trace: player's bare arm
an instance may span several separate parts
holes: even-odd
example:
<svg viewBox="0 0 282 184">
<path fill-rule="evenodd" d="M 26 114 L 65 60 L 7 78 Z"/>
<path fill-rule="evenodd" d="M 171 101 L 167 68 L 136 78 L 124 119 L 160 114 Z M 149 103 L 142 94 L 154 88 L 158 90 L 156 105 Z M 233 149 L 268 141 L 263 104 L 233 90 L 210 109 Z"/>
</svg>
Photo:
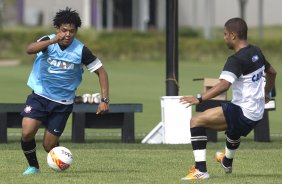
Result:
<svg viewBox="0 0 282 184">
<path fill-rule="evenodd" d="M 102 99 L 109 98 L 109 88 L 108 75 L 106 71 L 103 67 L 103 66 L 101 67 L 94 72 L 98 75 L 101 91 L 101 95 Z M 99 105 L 97 110 L 97 114 L 101 114 L 105 113 L 109 111 L 109 103 L 104 101 L 104 102 L 102 101 Z"/>
<path fill-rule="evenodd" d="M 271 99 L 269 95 L 270 92 L 274 86 L 276 77 L 276 73 L 275 69 L 271 66 L 270 67 L 268 70 L 267 72 L 266 70 L 266 78 L 265 93 L 265 103 L 268 103 Z"/>
<path fill-rule="evenodd" d="M 227 81 L 222 79 L 221 78 L 220 82 L 210 89 L 204 93 L 202 95 L 200 100 L 197 98 L 193 96 L 184 96 L 180 98 L 180 102 L 183 104 L 195 105 L 199 104 L 201 100 L 204 100 L 208 100 L 215 97 L 228 90 L 231 85 L 232 84 Z"/>
<path fill-rule="evenodd" d="M 29 54 L 35 54 L 45 49 L 50 45 L 54 43 L 59 42 L 61 40 L 63 40 L 66 34 L 67 33 L 63 33 L 62 32 L 58 33 L 53 39 L 43 41 L 35 42 L 32 43 L 27 46 L 26 53 Z"/>
</svg>

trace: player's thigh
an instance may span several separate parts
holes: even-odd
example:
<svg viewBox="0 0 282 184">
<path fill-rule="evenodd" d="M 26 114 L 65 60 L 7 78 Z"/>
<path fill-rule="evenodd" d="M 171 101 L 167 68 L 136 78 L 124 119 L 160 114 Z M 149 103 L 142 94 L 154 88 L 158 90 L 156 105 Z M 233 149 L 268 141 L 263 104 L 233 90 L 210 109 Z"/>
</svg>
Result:
<svg viewBox="0 0 282 184">
<path fill-rule="evenodd" d="M 210 108 L 212 109 L 207 109 L 206 111 L 196 114 L 191 120 L 191 128 L 196 127 L 204 127 L 213 129 L 218 130 L 226 130 L 227 126 L 227 125 L 223 111 L 221 105 L 220 107 Z"/>
<path fill-rule="evenodd" d="M 46 152 L 49 152 L 52 148 L 56 146 L 59 139 L 64 130 L 68 119 L 71 112 L 69 111 L 65 111 L 67 112 L 53 112 L 49 117 L 48 122 L 44 123 L 46 124 L 46 127 L 44 135 L 43 146 Z"/>
<path fill-rule="evenodd" d="M 22 137 L 23 141 L 31 141 L 29 140 L 33 139 L 39 128 L 42 123 L 41 121 L 27 117 L 24 117 L 22 121 Z"/>
</svg>

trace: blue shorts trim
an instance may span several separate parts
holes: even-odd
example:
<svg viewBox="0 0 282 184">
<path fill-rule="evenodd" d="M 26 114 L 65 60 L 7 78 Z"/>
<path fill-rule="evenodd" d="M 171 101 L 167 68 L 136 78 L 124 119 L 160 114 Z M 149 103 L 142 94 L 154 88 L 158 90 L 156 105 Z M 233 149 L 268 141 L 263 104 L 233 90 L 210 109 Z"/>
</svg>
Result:
<svg viewBox="0 0 282 184">
<path fill-rule="evenodd" d="M 34 93 L 32 93 L 27 97 L 26 104 L 24 108 L 21 113 L 22 117 L 27 117 L 41 121 L 48 131 L 54 135 L 60 137 L 63 132 L 65 128 L 68 119 L 73 109 L 73 104 L 69 105 L 61 104 L 50 100 L 38 95 Z"/>
<path fill-rule="evenodd" d="M 226 121 L 227 121 L 228 127 L 226 131 L 226 133 L 231 134 L 229 135 L 243 136 L 247 136 L 260 121 L 253 121 L 245 117 L 240 107 L 230 102 L 226 103 L 223 103 L 221 104 Z"/>
</svg>

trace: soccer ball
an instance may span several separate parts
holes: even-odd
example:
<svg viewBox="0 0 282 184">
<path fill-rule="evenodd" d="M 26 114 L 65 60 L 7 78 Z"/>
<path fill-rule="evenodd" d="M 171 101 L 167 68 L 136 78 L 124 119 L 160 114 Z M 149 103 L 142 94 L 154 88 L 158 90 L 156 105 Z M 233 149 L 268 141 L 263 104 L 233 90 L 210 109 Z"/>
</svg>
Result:
<svg viewBox="0 0 282 184">
<path fill-rule="evenodd" d="M 48 153 L 47 158 L 47 162 L 50 168 L 51 167 L 53 170 L 58 171 L 63 171 L 69 168 L 73 161 L 72 152 L 71 154 L 70 150 L 64 147 L 60 146 L 56 147 L 55 147 Z"/>
</svg>

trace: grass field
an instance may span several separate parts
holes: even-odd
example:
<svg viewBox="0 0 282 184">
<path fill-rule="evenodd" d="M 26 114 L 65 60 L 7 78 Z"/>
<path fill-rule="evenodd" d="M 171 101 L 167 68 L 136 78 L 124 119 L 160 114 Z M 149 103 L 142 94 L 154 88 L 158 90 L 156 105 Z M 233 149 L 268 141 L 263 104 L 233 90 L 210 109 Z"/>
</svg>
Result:
<svg viewBox="0 0 282 184">
<path fill-rule="evenodd" d="M 193 157 L 190 145 L 149 145 L 139 144 L 142 139 L 161 120 L 160 97 L 165 95 L 165 62 L 157 61 L 152 62 L 144 61 L 126 61 L 122 62 L 110 61 L 103 61 L 109 74 L 111 94 L 111 103 L 143 103 L 143 113 L 136 113 L 136 124 L 135 128 L 136 138 L 136 144 L 126 144 L 120 143 L 120 130 L 109 129 L 105 130 L 86 130 L 86 144 L 74 144 L 70 142 L 70 122 L 62 136 L 61 145 L 68 147 L 74 154 L 74 164 L 67 172 L 55 173 L 46 166 L 46 154 L 41 146 L 42 130 L 37 134 L 38 156 L 42 172 L 39 176 L 25 177 L 21 175 L 26 166 L 26 162 L 20 148 L 20 129 L 8 129 L 8 144 L 0 144 L 0 183 L 102 183 L 169 183 L 181 183 L 180 178 L 184 176 L 193 163 Z M 224 138 L 223 133 L 219 133 L 219 141 L 215 143 L 209 143 L 207 157 L 209 171 L 211 178 L 203 183 L 282 183 L 282 164 L 281 155 L 282 141 L 281 110 L 280 106 L 282 90 L 281 83 L 282 63 L 278 60 L 274 60 L 273 65 L 278 70 L 277 87 L 277 110 L 270 112 L 271 143 L 254 143 L 252 132 L 248 137 L 243 139 L 240 149 L 234 162 L 234 171 L 232 175 L 225 175 L 220 167 L 214 160 L 215 151 L 224 149 Z M 218 61 L 210 61 L 199 63 L 191 61 L 182 61 L 179 65 L 179 95 L 195 95 L 203 90 L 202 82 L 193 82 L 192 78 L 210 77 L 217 78 L 224 63 L 223 59 Z M 25 101 L 26 96 L 30 93 L 30 89 L 25 84 L 31 68 L 28 64 L 14 67 L 0 67 L 0 103 L 12 102 L 17 103 Z M 98 82 L 96 77 L 86 71 L 84 80 L 77 93 L 99 92 Z M 203 182 L 189 182 L 193 183 L 201 183 Z"/>
<path fill-rule="evenodd" d="M 154 184 L 158 183 L 163 184 L 167 184 L 186 183 L 179 180 L 184 176 L 193 162 L 193 157 L 190 145 L 153 145 L 131 144 L 111 143 L 91 142 L 83 144 L 74 144 L 66 141 L 62 143 L 73 152 L 74 158 L 74 164 L 67 172 L 56 173 L 47 167 L 46 160 L 46 154 L 40 146 L 40 143 L 38 147 L 38 157 L 41 164 L 41 174 L 37 176 L 22 176 L 21 173 L 25 166 L 25 161 L 22 155 L 17 142 L 13 142 L 6 145 L 1 145 L 0 158 L 1 167 L 0 170 L 1 175 L 0 179 L 0 183 L 69 183 L 120 184 Z M 225 174 L 218 163 L 216 163 L 213 156 L 216 150 L 221 149 L 224 145 L 223 141 L 208 144 L 207 160 L 209 172 L 212 178 L 205 182 L 189 182 L 192 183 L 211 183 L 215 184 L 228 183 L 232 184 L 253 183 L 260 184 L 271 183 L 276 184 L 281 182 L 282 178 L 281 144 L 281 140 L 275 140 L 271 143 L 255 143 L 250 140 L 243 140 L 241 147 L 234 162 L 233 174 L 229 175 Z"/>
</svg>

